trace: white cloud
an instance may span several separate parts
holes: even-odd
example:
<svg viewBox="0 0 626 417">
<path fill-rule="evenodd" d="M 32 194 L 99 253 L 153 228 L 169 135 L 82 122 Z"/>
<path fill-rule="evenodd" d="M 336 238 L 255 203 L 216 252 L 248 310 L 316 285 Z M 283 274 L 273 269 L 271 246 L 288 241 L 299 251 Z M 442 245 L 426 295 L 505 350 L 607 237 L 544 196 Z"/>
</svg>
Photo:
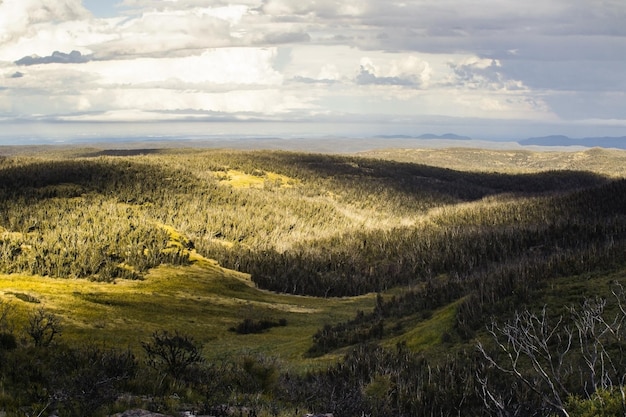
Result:
<svg viewBox="0 0 626 417">
<path fill-rule="evenodd" d="M 363 0 L 355 3 L 336 0 L 209 0 L 120 0 L 118 17 L 96 19 L 76 0 L 0 0 L 0 117 L 24 116 L 100 118 L 209 117 L 217 113 L 261 117 L 346 118 L 384 117 L 391 120 L 425 116 L 473 117 L 488 120 L 520 120 L 553 121 L 557 116 L 566 119 L 621 119 L 618 109 L 626 107 L 626 96 L 612 93 L 625 91 L 626 53 L 626 7 L 622 0 L 532 0 L 484 0 L 479 5 L 469 0 Z M 50 58 L 29 60 L 35 65 L 16 67 L 13 62 L 32 54 Z M 90 59 L 52 59 L 54 50 L 62 58 L 74 49 Z"/>
<path fill-rule="evenodd" d="M 54 50 L 64 50 L 68 53 L 72 50 L 78 50 L 83 53 L 90 53 L 89 48 L 85 46 L 90 40 L 92 31 L 89 12 L 82 6 L 80 0 L 70 0 L 62 1 L 56 0 L 48 1 L 43 6 L 42 1 L 32 0 L 3 0 L 0 4 L 0 61 L 13 61 L 28 55 L 35 54 L 42 56 L 50 55 Z"/>
<path fill-rule="evenodd" d="M 131 116 L 135 116 L 140 119 L 146 118 L 150 119 L 159 118 L 172 120 L 181 119 L 202 119 L 217 113 L 230 114 L 239 118 L 258 116 L 270 117 L 299 110 L 309 109 L 313 106 L 299 98 L 276 89 L 264 90 L 240 90 L 214 93 L 198 91 L 186 91 L 182 92 L 166 89 L 151 88 L 143 89 L 139 92 L 128 89 L 99 90 L 88 92 L 83 102 L 76 102 L 73 107 L 75 113 L 89 111 L 83 114 L 60 116 L 60 120 L 85 121 L 125 121 Z M 111 108 L 116 110 L 107 110 Z"/>
<path fill-rule="evenodd" d="M 427 87 L 431 78 L 432 70 L 428 62 L 423 61 L 413 55 L 405 55 L 395 59 L 387 60 L 381 64 L 376 64 L 368 57 L 362 58 L 360 62 L 360 70 L 356 77 L 357 83 L 365 85 L 369 84 L 388 85 L 395 85 L 422 88 Z"/>
<path fill-rule="evenodd" d="M 199 55 L 182 57 L 166 58 L 141 58 L 100 62 L 92 62 L 84 66 L 86 72 L 99 76 L 98 84 L 104 84 L 121 85 L 126 84 L 137 85 L 164 82 L 174 79 L 184 84 L 219 84 L 242 85 L 256 84 L 263 85 L 273 85 L 280 84 L 282 77 L 272 66 L 276 53 L 275 49 L 267 48 L 220 48 L 208 50 Z"/>
<path fill-rule="evenodd" d="M 21 37 L 26 36 L 31 36 L 37 32 L 38 25 L 53 22 L 73 21 L 87 18 L 89 14 L 87 10 L 83 7 L 80 0 L 54 0 L 43 3 L 37 0 L 4 0 L 0 2 L 0 45 L 17 40 Z"/>
<path fill-rule="evenodd" d="M 107 59 L 122 55 L 133 56 L 161 56 L 193 54 L 205 48 L 238 45 L 241 34 L 237 26 L 250 8 L 244 4 L 207 7 L 205 2 L 155 2 L 161 5 L 167 3 L 168 7 L 156 7 L 123 17 L 104 19 L 94 19 L 78 0 L 47 0 L 44 7 L 41 0 L 4 0 L 0 5 L 0 60 L 13 61 L 32 54 L 43 56 L 49 55 L 54 51 L 69 52 L 76 49 L 84 54 L 94 53 L 99 59 Z M 197 3 L 196 7 L 187 8 L 182 6 Z M 135 6 L 142 2 L 134 2 Z"/>
<path fill-rule="evenodd" d="M 188 12 L 174 11 L 147 12 L 138 17 L 119 22 L 111 31 L 117 34 L 108 41 L 94 46 L 95 54 L 103 58 L 114 58 L 120 56 L 148 56 L 165 57 L 173 55 L 183 55 L 211 47 L 228 46 L 233 43 L 230 33 L 230 22 L 210 14 L 204 9 L 196 9 Z"/>
<path fill-rule="evenodd" d="M 466 88 L 474 89 L 493 90 L 524 90 L 526 88 L 521 81 L 513 79 L 507 79 L 503 73 L 501 68 L 502 66 L 499 60 L 473 57 L 457 63 L 448 64 L 454 73 L 452 83 L 456 85 L 460 85 Z"/>
<path fill-rule="evenodd" d="M 340 77 L 340 73 L 338 68 L 335 64 L 331 63 L 324 63 L 321 67 L 317 76 L 317 79 L 324 80 L 338 80 Z"/>
<path fill-rule="evenodd" d="M 283 0 L 264 0 L 262 8 L 263 12 L 271 16 L 277 17 L 286 16 L 305 16 L 312 17 L 317 16 L 323 18 L 342 16 L 354 17 L 364 14 L 368 6 L 368 1 L 354 2 L 348 2 L 337 0 L 303 0 L 299 1 Z"/>
</svg>

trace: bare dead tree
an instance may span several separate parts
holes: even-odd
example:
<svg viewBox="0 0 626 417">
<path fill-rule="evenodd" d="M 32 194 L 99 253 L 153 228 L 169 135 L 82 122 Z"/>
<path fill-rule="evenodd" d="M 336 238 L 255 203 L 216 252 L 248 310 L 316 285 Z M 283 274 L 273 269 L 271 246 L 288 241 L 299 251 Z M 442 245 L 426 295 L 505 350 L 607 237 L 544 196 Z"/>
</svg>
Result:
<svg viewBox="0 0 626 417">
<path fill-rule="evenodd" d="M 35 346 L 49 346 L 57 335 L 61 335 L 61 327 L 60 318 L 52 313 L 48 312 L 43 307 L 38 309 L 29 316 L 28 323 L 26 326 L 26 331 L 28 335 L 30 335 L 34 342 Z"/>
<path fill-rule="evenodd" d="M 498 325 L 494 319 L 488 330 L 496 345 L 505 357 L 505 361 L 499 361 L 485 349 L 482 343 L 478 343 L 478 348 L 490 365 L 502 372 L 512 376 L 525 385 L 548 405 L 565 416 L 569 417 L 565 404 L 565 400 L 570 393 L 564 385 L 564 380 L 574 371 L 566 359 L 572 348 L 573 331 L 563 324 L 563 318 L 559 317 L 554 324 L 550 323 L 545 306 L 539 315 L 527 311 L 516 313 L 513 319 L 503 325 Z M 504 401 L 490 390 L 485 379 L 479 380 L 482 386 L 484 397 L 495 404 L 500 411 L 502 415 L 506 415 Z"/>
<path fill-rule="evenodd" d="M 176 380 L 181 379 L 191 366 L 204 362 L 201 345 L 190 336 L 176 332 L 172 334 L 166 331 L 155 331 L 149 342 L 142 342 L 142 346 L 147 355 L 147 364 L 151 367 L 163 374 L 163 378 L 168 375 L 172 376 Z"/>
<path fill-rule="evenodd" d="M 486 410 L 493 411 L 499 417 L 516 417 L 522 415 L 523 409 L 521 405 L 515 403 L 515 398 L 512 387 L 509 392 L 498 392 L 490 388 L 489 378 L 478 371 L 476 374 L 477 388 L 480 395 L 482 395 L 484 405 Z"/>
<path fill-rule="evenodd" d="M 619 333 L 619 317 L 615 316 L 615 320 L 607 321 L 604 316 L 606 308 L 607 300 L 599 297 L 592 299 L 586 299 L 581 308 L 570 307 L 570 311 L 578 336 L 579 350 L 587 371 L 583 387 L 588 397 L 599 389 L 609 389 L 613 385 L 611 376 L 615 374 L 617 370 L 606 347 L 608 340 Z"/>
<path fill-rule="evenodd" d="M 623 406 L 626 411 L 626 363 L 625 359 L 626 339 L 626 292 L 621 284 L 616 283 L 610 288 L 617 305 L 609 307 L 608 300 L 600 297 L 587 298 L 580 305 L 569 307 L 569 316 L 549 320 L 545 305 L 539 315 L 528 311 L 516 313 L 513 319 L 501 325 L 493 319 L 489 331 L 499 354 L 489 352 L 481 342 L 478 347 L 490 367 L 511 376 L 534 392 L 544 403 L 565 416 L 569 416 L 565 401 L 573 392 L 568 380 L 576 373 L 580 374 L 582 389 L 588 399 L 599 390 L 612 391 L 619 388 Z M 500 416 L 515 416 L 517 404 L 510 404 L 511 393 L 494 392 L 484 373 L 476 376 L 486 405 L 497 410 Z"/>
<path fill-rule="evenodd" d="M 607 299 L 599 297 L 591 299 L 586 299 L 579 309 L 569 308 L 578 333 L 578 337 L 580 353 L 587 370 L 587 377 L 584 382 L 584 389 L 588 398 L 598 390 L 605 390 L 612 391 L 617 387 L 621 395 L 622 407 L 626 413 L 626 393 L 624 387 L 626 380 L 626 371 L 624 363 L 624 351 L 626 339 L 626 293 L 620 283 L 614 281 L 611 291 L 616 303 L 616 309 L 610 311 L 607 307 Z"/>
</svg>

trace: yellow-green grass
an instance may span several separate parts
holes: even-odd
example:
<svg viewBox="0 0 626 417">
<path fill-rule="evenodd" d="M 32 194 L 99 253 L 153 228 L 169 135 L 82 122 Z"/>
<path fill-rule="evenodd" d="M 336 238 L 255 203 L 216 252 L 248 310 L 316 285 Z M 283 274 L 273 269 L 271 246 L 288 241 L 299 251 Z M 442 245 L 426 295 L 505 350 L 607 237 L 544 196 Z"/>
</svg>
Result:
<svg viewBox="0 0 626 417">
<path fill-rule="evenodd" d="M 297 180 L 291 178 L 277 173 L 261 171 L 250 174 L 236 170 L 229 170 L 224 174 L 220 173 L 219 178 L 221 182 L 236 188 L 260 188 L 269 185 L 287 188 L 292 187 L 297 184 Z"/>
<path fill-rule="evenodd" d="M 194 264 L 186 267 L 162 266 L 151 271 L 143 281 L 118 280 L 114 283 L 99 283 L 83 280 L 65 279 L 20 275 L 0 275 L 0 299 L 13 303 L 20 318 L 20 327 L 24 324 L 28 313 L 42 307 L 62 318 L 63 328 L 62 340 L 72 343 L 91 341 L 124 348 L 129 347 L 140 352 L 140 343 L 147 340 L 155 330 L 178 331 L 190 335 L 203 344 L 205 354 L 209 359 L 248 353 L 258 353 L 271 355 L 299 368 L 315 366 L 336 359 L 331 356 L 325 358 L 304 360 L 304 354 L 311 344 L 311 337 L 322 325 L 350 319 L 358 309 L 369 310 L 374 306 L 374 295 L 337 299 L 326 299 L 278 294 L 255 288 L 248 275 L 221 268 L 215 262 L 196 256 Z M 273 328 L 262 334 L 239 335 L 228 330 L 246 318 L 278 320 L 282 318 L 287 319 L 287 326 Z M 24 301 L 15 295 L 25 294 L 41 303 Z"/>
<path fill-rule="evenodd" d="M 395 346 L 400 343 L 404 344 L 410 349 L 415 351 L 430 350 L 444 343 L 442 336 L 453 329 L 456 312 L 460 301 L 456 301 L 434 311 L 428 319 L 424 320 L 414 317 L 404 320 L 402 324 L 403 328 L 408 328 L 407 332 L 401 335 L 387 340 L 384 344 L 390 347 Z"/>
<path fill-rule="evenodd" d="M 620 291 L 619 286 L 626 288 L 626 268 L 622 268 L 611 272 L 595 272 L 559 278 L 550 281 L 542 292 L 540 297 L 534 300 L 528 308 L 534 311 L 538 311 L 544 306 L 549 307 L 553 312 L 567 314 L 568 307 L 580 307 L 581 303 L 586 299 L 598 297 L 606 298 L 608 300 L 607 307 L 609 312 L 615 310 L 617 307 L 615 296 L 611 293 L 614 290 Z"/>
<path fill-rule="evenodd" d="M 375 304 L 374 295 L 340 299 L 323 299 L 277 294 L 256 289 L 247 275 L 224 269 L 191 251 L 190 255 L 193 265 L 186 267 L 162 266 L 151 271 L 143 281 L 118 280 L 115 284 L 97 283 L 84 280 L 56 279 L 18 275 L 0 275 L 0 299 L 9 300 L 16 306 L 23 325 L 27 313 L 41 306 L 63 318 L 64 332 L 62 339 L 69 342 L 102 341 L 109 346 L 130 347 L 141 353 L 140 342 L 148 339 L 152 332 L 162 329 L 190 334 L 202 343 L 207 357 L 212 358 L 254 352 L 271 354 L 300 369 L 325 364 L 337 359 L 347 348 L 318 359 L 304 359 L 303 355 L 311 345 L 311 336 L 326 323 L 333 324 L 353 318 L 357 310 L 369 311 Z M 586 169 L 614 176 L 625 176 L 626 152 L 594 150 L 570 153 L 541 153 L 456 149 L 436 151 L 418 150 L 412 152 L 396 151 L 389 159 L 404 157 L 411 161 L 452 168 L 483 171 L 528 172 L 557 168 Z M 426 223 L 435 226 L 445 221 L 459 221 L 460 217 L 472 220 L 472 213 L 489 206 L 492 215 L 511 203 L 507 196 L 491 197 L 481 201 L 434 209 L 427 214 L 398 220 L 387 212 L 378 214 L 338 203 L 335 195 L 328 191 L 328 202 L 347 218 L 362 226 L 384 228 L 398 221 L 403 224 Z M 401 320 L 404 334 L 383 341 L 389 347 L 402 342 L 414 350 L 437 349 L 442 343 L 442 334 L 452 329 L 457 303 L 435 310 L 427 320 L 417 316 Z M 609 280 L 616 277 L 625 282 L 626 272 L 609 276 L 577 277 L 555 280 L 532 308 L 540 308 L 543 303 L 555 306 L 578 302 L 583 294 L 595 294 L 601 281 L 606 295 Z M 236 188 L 283 187 L 300 184 L 291 178 L 262 170 L 248 174 L 241 171 L 229 170 L 215 173 L 224 185 Z M 227 330 L 247 318 L 277 320 L 283 318 L 287 320 L 288 326 L 273 328 L 262 334 L 238 335 Z M 154 225 L 167 231 L 170 237 L 169 250 L 186 249 L 188 241 L 184 234 L 173 227 L 155 221 Z M 24 294 L 42 302 L 37 304 L 20 299 L 15 295 Z M 129 205 L 139 217 L 142 213 L 141 206 Z M 12 232 L 0 227 L 0 235 L 13 236 Z M 384 323 L 387 330 L 397 323 Z M 388 294 L 399 293 L 402 289 L 394 289 Z"/>
</svg>

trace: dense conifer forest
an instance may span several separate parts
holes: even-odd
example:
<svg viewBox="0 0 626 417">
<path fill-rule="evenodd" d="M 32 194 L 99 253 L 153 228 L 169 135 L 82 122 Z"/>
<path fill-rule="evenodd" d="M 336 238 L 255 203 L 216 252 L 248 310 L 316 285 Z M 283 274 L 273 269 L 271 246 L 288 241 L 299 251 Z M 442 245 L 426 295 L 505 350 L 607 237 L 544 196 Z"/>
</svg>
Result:
<svg viewBox="0 0 626 417">
<path fill-rule="evenodd" d="M 145 408 L 172 415 L 185 410 L 209 415 L 290 416 L 325 412 L 340 416 L 626 416 L 626 185 L 624 152 L 594 149 L 581 152 L 484 151 L 463 149 L 416 152 L 385 151 L 359 156 L 285 152 L 181 149 L 106 150 L 87 148 L 52 149 L 0 157 L 0 409 L 11 415 L 110 415 L 128 408 Z"/>
</svg>

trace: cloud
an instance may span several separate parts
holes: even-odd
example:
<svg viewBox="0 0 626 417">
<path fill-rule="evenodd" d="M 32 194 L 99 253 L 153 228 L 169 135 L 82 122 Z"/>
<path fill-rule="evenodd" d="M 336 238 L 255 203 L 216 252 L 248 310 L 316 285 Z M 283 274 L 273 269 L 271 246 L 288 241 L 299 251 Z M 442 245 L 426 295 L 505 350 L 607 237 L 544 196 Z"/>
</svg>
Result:
<svg viewBox="0 0 626 417">
<path fill-rule="evenodd" d="M 198 55 L 166 58 L 144 58 L 112 60 L 103 62 L 92 62 L 85 67 L 86 71 L 97 77 L 96 82 L 102 85 L 124 85 L 139 86 L 176 80 L 187 85 L 196 84 L 196 89 L 206 84 L 221 85 L 279 85 L 282 81 L 282 76 L 273 67 L 273 63 L 276 57 L 276 50 L 272 48 L 249 48 L 228 48 L 210 49 Z"/>
<path fill-rule="evenodd" d="M 571 121 L 593 119 L 599 120 L 604 119 L 608 121 L 613 120 L 621 120 L 626 123 L 623 110 L 626 104 L 626 94 L 623 89 L 614 91 L 592 92 L 573 92 L 569 91 L 555 92 L 546 96 L 545 100 L 553 110 L 561 119 Z"/>
<path fill-rule="evenodd" d="M 348 17 L 352 18 L 363 14 L 367 7 L 368 1 L 354 2 L 347 2 L 336 0 L 303 0 L 295 2 L 288 0 L 265 0 L 260 9 L 267 15 L 275 17 L 290 16 L 302 16 L 326 18 L 341 17 Z"/>
<path fill-rule="evenodd" d="M 527 0 L 483 0 L 479 6 L 468 0 L 363 0 L 355 3 L 336 0 L 120 0 L 116 17 L 96 18 L 76 0 L 0 0 L 0 76 L 2 83 L 0 116 L 38 114 L 62 118 L 64 114 L 104 118 L 125 117 L 200 117 L 211 111 L 271 118 L 290 117 L 368 120 L 380 117 L 386 120 L 406 120 L 423 116 L 470 117 L 503 120 L 603 119 L 620 119 L 619 109 L 626 107 L 626 24 L 626 8 L 621 0 Z"/>
<path fill-rule="evenodd" d="M 54 50 L 80 50 L 84 52 L 89 52 L 77 44 L 77 39 L 82 38 L 78 34 L 89 33 L 88 24 L 91 15 L 82 5 L 80 0 L 51 0 L 44 3 L 37 0 L 3 0 L 0 4 L 0 61 L 14 61 L 29 54 L 45 55 Z"/>
<path fill-rule="evenodd" d="M 494 59 L 478 58 L 474 57 L 461 63 L 450 63 L 449 65 L 454 73 L 454 80 L 453 84 L 462 86 L 466 88 L 475 89 L 499 90 L 503 89 L 512 90 L 521 90 L 525 89 L 524 85 L 519 81 L 506 79 L 501 72 L 501 65 L 499 61 Z"/>
<path fill-rule="evenodd" d="M 361 65 L 359 74 L 356 77 L 356 83 L 360 85 L 387 85 L 410 86 L 415 86 L 416 84 L 414 80 L 410 79 L 404 79 L 400 77 L 381 77 L 377 76 L 369 69 Z"/>
<path fill-rule="evenodd" d="M 47 65 L 35 65 L 28 67 L 28 77 L 13 80 L 4 94 L 15 102 L 10 111 L 14 114 L 57 114 L 61 109 L 68 114 L 87 111 L 104 113 L 136 109 L 135 115 L 141 115 L 143 111 L 193 109 L 205 111 L 254 112 L 270 114 L 286 113 L 290 109 L 310 108 L 310 100 L 278 90 L 283 82 L 282 76 L 274 68 L 276 48 L 220 48 L 206 51 L 200 55 L 166 58 L 143 58 L 102 61 L 95 60 L 80 64 L 51 63 Z M 11 74 L 8 66 L 4 71 L 7 78 Z"/>
<path fill-rule="evenodd" d="M 34 56 L 27 56 L 15 61 L 15 64 L 25 66 L 56 63 L 67 64 L 72 64 L 89 62 L 93 57 L 90 55 L 86 56 L 77 51 L 73 50 L 69 54 L 57 51 L 53 52 L 52 55 L 44 57 Z"/>
<path fill-rule="evenodd" d="M 272 32 L 265 35 L 263 39 L 263 44 L 282 44 L 293 43 L 308 42 L 312 39 L 309 34 L 302 32 Z"/>
<path fill-rule="evenodd" d="M 0 45 L 16 40 L 23 36 L 31 36 L 35 34 L 40 24 L 47 24 L 50 22 L 60 22 L 84 19 L 88 17 L 89 13 L 82 5 L 80 0 L 54 0 L 46 1 L 44 6 L 41 1 L 35 0 L 4 0 L 0 2 Z"/>
<path fill-rule="evenodd" d="M 244 4 L 226 4 L 207 7 L 207 2 L 182 1 L 178 2 L 128 2 L 127 8 L 153 4 L 154 8 L 130 10 L 126 16 L 96 20 L 81 4 L 80 0 L 49 0 L 42 9 L 40 0 L 4 0 L 0 5 L 0 61 L 15 61 L 27 55 L 47 56 L 51 50 L 76 50 L 85 55 L 93 54 L 96 59 L 113 59 L 123 56 L 131 57 L 150 56 L 182 56 L 196 53 L 207 48 L 245 45 L 246 41 L 239 38 L 253 35 L 240 33 L 238 25 L 250 8 Z"/>
<path fill-rule="evenodd" d="M 324 84 L 328 85 L 336 83 L 338 81 L 331 79 L 325 78 L 321 78 L 319 79 L 300 76 L 296 76 L 291 79 L 291 80 L 298 83 L 311 84 Z"/>
<path fill-rule="evenodd" d="M 626 64 L 618 60 L 591 60 L 574 59 L 566 61 L 512 60 L 503 62 L 500 71 L 508 77 L 512 78 L 523 79 L 526 86 L 535 90 L 547 92 L 552 91 L 569 92 L 578 91 L 586 94 L 594 92 L 602 93 L 607 92 L 626 91 L 626 79 L 623 75 L 626 71 Z M 626 49 L 624 52 L 626 57 Z"/>
<path fill-rule="evenodd" d="M 223 92 L 186 91 L 182 92 L 174 90 L 154 88 L 142 89 L 140 94 L 128 89 L 116 88 L 115 89 L 94 91 L 87 95 L 89 106 L 80 107 L 78 103 L 74 103 L 74 112 L 81 112 L 90 111 L 77 116 L 70 114 L 60 117 L 65 120 L 102 121 L 122 120 L 120 114 L 137 116 L 143 114 L 147 115 L 166 114 L 168 119 L 181 119 L 206 118 L 215 112 L 248 117 L 269 117 L 312 108 L 308 101 L 276 89 L 257 90 L 251 89 L 241 89 Z"/>
<path fill-rule="evenodd" d="M 206 0 L 132 0 L 123 0 L 119 2 L 119 7 L 123 9 L 129 9 L 131 14 L 141 13 L 147 10 L 155 11 L 174 10 L 190 10 L 196 8 L 205 8 L 209 5 L 214 8 L 226 8 L 230 7 L 235 3 L 235 5 L 242 5 L 246 7 L 255 7 L 259 6 L 260 0 L 239 0 L 235 2 L 227 0 L 211 0 L 210 2 Z"/>
<path fill-rule="evenodd" d="M 375 65 L 373 61 L 366 57 L 361 59 L 360 68 L 358 73 L 355 78 L 356 83 L 360 85 L 392 85 L 418 88 L 427 85 L 430 79 L 431 69 L 428 63 L 421 60 L 412 55 L 395 60 L 391 60 L 387 62 L 385 67 Z"/>
<path fill-rule="evenodd" d="M 187 13 L 169 10 L 145 12 L 140 16 L 117 22 L 109 31 L 117 35 L 105 41 L 92 46 L 95 54 L 101 59 L 114 59 L 125 56 L 132 57 L 170 57 L 174 55 L 182 56 L 196 53 L 206 48 L 230 46 L 238 43 L 231 33 L 231 23 L 226 19 L 231 17 L 220 18 L 210 9 L 198 9 Z"/>
</svg>

